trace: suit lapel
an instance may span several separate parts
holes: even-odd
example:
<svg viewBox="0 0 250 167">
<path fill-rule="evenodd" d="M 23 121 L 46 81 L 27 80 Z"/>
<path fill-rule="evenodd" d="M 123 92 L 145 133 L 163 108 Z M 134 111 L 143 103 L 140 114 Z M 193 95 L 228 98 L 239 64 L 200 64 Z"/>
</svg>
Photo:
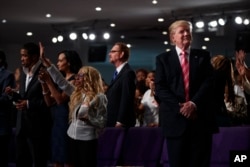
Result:
<svg viewBox="0 0 250 167">
<path fill-rule="evenodd" d="M 35 82 L 37 82 L 38 78 L 36 77 L 38 77 L 38 73 L 42 65 L 39 65 L 39 66 L 34 73 L 31 80 L 28 85 L 27 90 L 26 89 L 25 94 L 27 94 L 27 93 Z M 26 78 L 25 80 L 26 83 Z M 26 77 L 26 75 L 24 76 Z"/>
<path fill-rule="evenodd" d="M 119 79 L 125 71 L 129 68 L 130 68 L 129 64 L 127 62 L 122 69 L 118 74 L 114 80 L 112 80 L 109 87 L 111 87 L 115 82 L 119 80 Z"/>
</svg>

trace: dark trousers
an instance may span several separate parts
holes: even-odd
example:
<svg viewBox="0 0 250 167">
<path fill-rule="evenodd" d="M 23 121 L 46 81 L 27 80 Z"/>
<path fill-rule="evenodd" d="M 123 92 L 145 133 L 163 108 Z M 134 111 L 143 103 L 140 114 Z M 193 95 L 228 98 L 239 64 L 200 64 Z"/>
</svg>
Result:
<svg viewBox="0 0 250 167">
<path fill-rule="evenodd" d="M 33 163 L 34 165 L 34 167 L 47 167 L 47 163 L 49 158 L 49 149 L 50 151 L 49 142 L 49 135 L 46 135 L 38 137 L 31 137 L 26 135 L 28 134 L 22 133 L 20 132 L 17 136 L 17 159 L 16 166 L 19 167 L 33 167 Z"/>
<path fill-rule="evenodd" d="M 97 147 L 98 141 L 97 139 L 85 141 L 81 140 L 78 140 L 70 139 L 70 157 L 71 161 L 74 166 L 75 167 L 96 167 L 97 163 Z"/>
<path fill-rule="evenodd" d="M 210 162 L 212 143 L 212 134 L 206 134 L 206 133 L 187 131 L 185 134 L 179 137 L 167 137 L 167 146 L 169 159 L 170 167 L 208 167 L 210 166 Z"/>
<path fill-rule="evenodd" d="M 0 166 L 3 167 L 8 167 L 8 157 L 9 149 L 8 149 L 9 147 L 10 135 L 1 135 L 0 138 Z"/>
</svg>

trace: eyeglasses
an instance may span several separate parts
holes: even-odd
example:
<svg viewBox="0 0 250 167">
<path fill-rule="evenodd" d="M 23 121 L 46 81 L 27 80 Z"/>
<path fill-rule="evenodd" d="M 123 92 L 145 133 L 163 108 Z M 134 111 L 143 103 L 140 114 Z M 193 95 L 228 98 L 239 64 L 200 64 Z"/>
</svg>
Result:
<svg viewBox="0 0 250 167">
<path fill-rule="evenodd" d="M 84 74 L 80 73 L 78 74 L 77 74 L 74 76 L 76 80 L 77 79 L 82 79 L 84 76 Z"/>
<path fill-rule="evenodd" d="M 111 50 L 110 53 L 120 52 L 122 51 Z"/>
</svg>

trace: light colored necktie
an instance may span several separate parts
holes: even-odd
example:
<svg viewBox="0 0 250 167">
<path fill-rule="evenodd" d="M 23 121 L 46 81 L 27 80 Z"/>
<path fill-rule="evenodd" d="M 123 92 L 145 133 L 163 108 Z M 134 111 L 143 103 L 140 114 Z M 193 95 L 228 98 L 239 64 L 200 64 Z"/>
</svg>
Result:
<svg viewBox="0 0 250 167">
<path fill-rule="evenodd" d="M 186 101 L 189 101 L 189 63 L 187 57 L 187 52 L 183 51 L 181 53 L 181 64 L 183 76 L 184 85 L 185 95 Z"/>
</svg>

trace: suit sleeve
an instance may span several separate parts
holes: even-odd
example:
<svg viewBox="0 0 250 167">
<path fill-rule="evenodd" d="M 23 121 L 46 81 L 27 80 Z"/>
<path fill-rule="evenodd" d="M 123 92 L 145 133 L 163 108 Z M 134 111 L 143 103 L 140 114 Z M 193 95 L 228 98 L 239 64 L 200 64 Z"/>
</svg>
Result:
<svg viewBox="0 0 250 167">
<path fill-rule="evenodd" d="M 47 67 L 47 70 L 54 82 L 69 96 L 71 95 L 75 88 L 71 83 L 67 81 L 56 67 L 52 64 L 48 69 Z"/>
<path fill-rule="evenodd" d="M 134 71 L 130 70 L 124 77 L 123 82 L 122 80 L 122 85 L 121 89 L 122 93 L 121 102 L 119 108 L 118 117 L 117 121 L 123 124 L 126 122 L 124 119 L 127 119 L 127 115 L 133 115 L 134 113 L 133 106 L 134 102 L 135 88 L 135 75 Z"/>
<path fill-rule="evenodd" d="M 175 93 L 177 92 L 173 92 L 170 88 L 169 78 L 169 74 L 167 74 L 169 66 L 167 63 L 167 61 L 164 61 L 163 57 L 166 55 L 160 55 L 156 57 L 156 62 L 155 81 L 155 97 L 158 103 L 165 102 L 169 103 L 178 104 L 179 102 L 177 97 Z"/>
<path fill-rule="evenodd" d="M 8 73 L 10 74 L 7 74 L 7 77 L 3 79 L 1 86 L 2 91 L 1 89 L 0 102 L 1 106 L 7 105 L 6 104 L 6 103 L 10 103 L 10 100 L 7 94 L 3 93 L 5 92 L 5 88 L 9 86 L 13 88 L 15 86 L 15 82 L 14 75 L 12 73 Z"/>
</svg>

